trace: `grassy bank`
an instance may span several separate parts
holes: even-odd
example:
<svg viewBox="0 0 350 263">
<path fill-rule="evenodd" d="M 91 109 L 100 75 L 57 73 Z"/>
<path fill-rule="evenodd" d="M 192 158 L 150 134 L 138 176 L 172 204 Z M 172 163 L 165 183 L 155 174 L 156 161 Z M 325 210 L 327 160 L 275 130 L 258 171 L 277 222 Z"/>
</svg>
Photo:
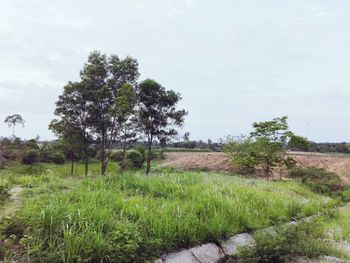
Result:
<svg viewBox="0 0 350 263">
<path fill-rule="evenodd" d="M 295 218 L 310 215 L 334 205 L 336 201 L 313 193 L 301 184 L 293 182 L 270 182 L 216 174 L 192 172 L 175 172 L 155 174 L 148 178 L 141 173 L 126 174 L 122 177 L 90 178 L 84 179 L 81 184 L 70 191 L 53 191 L 44 198 L 40 191 L 37 195 L 32 194 L 16 217 L 12 219 L 11 224 L 22 226 L 23 232 L 15 233 L 27 250 L 27 255 L 31 262 L 46 260 L 50 262 L 100 262 L 142 262 L 158 256 L 165 251 L 170 251 L 209 241 L 216 241 L 237 233 L 261 228 Z M 6 231 L 7 235 L 11 235 L 11 231 Z M 63 180 L 67 186 L 69 181 Z"/>
</svg>

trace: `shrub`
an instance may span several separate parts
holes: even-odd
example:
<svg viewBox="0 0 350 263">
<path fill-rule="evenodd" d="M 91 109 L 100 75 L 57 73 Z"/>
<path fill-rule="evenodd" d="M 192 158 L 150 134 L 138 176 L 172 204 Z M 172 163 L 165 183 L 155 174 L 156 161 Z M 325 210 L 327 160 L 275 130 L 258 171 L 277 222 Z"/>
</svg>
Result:
<svg viewBox="0 0 350 263">
<path fill-rule="evenodd" d="M 131 150 L 126 152 L 125 167 L 125 168 L 130 169 L 141 168 L 144 162 L 144 157 L 139 151 Z M 109 156 L 110 159 L 119 163 L 120 166 L 123 160 L 123 153 L 121 150 L 117 150 L 112 152 L 111 152 Z"/>
<path fill-rule="evenodd" d="M 0 181 L 0 199 L 1 199 L 7 196 L 10 190 L 10 189 L 9 185 L 5 182 Z"/>
<path fill-rule="evenodd" d="M 22 158 L 22 164 L 30 165 L 35 163 L 39 161 L 40 159 L 40 152 L 38 150 L 32 149 L 31 150 L 27 150 L 24 154 Z"/>
<path fill-rule="evenodd" d="M 152 160 L 164 160 L 165 158 L 164 154 L 164 150 L 162 149 L 154 149 L 156 150 L 152 150 L 151 154 L 152 158 Z"/>
<path fill-rule="evenodd" d="M 322 168 L 313 167 L 309 168 L 296 167 L 289 170 L 289 176 L 293 178 L 301 178 L 302 182 L 308 185 L 313 191 L 324 194 L 328 194 L 341 188 L 341 183 L 340 179 L 337 174 L 327 171 Z"/>
<path fill-rule="evenodd" d="M 144 162 L 144 158 L 142 154 L 140 152 L 132 150 L 128 152 L 126 157 L 130 164 L 132 164 L 132 167 L 129 168 L 141 168 Z"/>
<path fill-rule="evenodd" d="M 119 163 L 120 162 L 122 162 L 123 156 L 123 152 L 120 150 L 114 150 L 116 151 L 112 151 L 109 155 L 109 157 L 110 159 Z"/>
<path fill-rule="evenodd" d="M 139 152 L 140 152 L 143 157 L 143 163 L 146 159 L 146 148 L 143 146 L 140 146 L 136 147 L 133 149 Z"/>
<path fill-rule="evenodd" d="M 7 164 L 7 160 L 4 158 L 3 153 L 0 149 L 0 169 L 4 169 L 5 168 Z"/>
<path fill-rule="evenodd" d="M 63 153 L 59 152 L 54 152 L 50 154 L 49 153 L 49 158 L 50 162 L 57 164 L 64 164 L 65 162 L 65 158 Z"/>
</svg>

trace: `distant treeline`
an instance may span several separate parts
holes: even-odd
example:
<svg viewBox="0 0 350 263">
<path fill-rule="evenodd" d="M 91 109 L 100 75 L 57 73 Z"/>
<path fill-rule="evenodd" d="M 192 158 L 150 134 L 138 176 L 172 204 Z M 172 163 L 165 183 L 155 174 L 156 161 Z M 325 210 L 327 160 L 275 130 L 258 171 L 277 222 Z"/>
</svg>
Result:
<svg viewBox="0 0 350 263">
<path fill-rule="evenodd" d="M 349 153 L 348 143 L 344 142 L 338 143 L 319 143 L 311 142 L 308 151 L 311 152 L 330 153 Z"/>
</svg>

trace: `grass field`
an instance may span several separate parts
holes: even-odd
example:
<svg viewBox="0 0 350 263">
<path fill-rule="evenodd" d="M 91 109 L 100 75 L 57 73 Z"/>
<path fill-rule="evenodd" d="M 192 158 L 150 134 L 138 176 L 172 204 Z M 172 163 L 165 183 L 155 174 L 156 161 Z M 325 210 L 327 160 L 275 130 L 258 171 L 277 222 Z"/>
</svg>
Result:
<svg viewBox="0 0 350 263">
<path fill-rule="evenodd" d="M 69 167 L 52 165 L 36 168 L 32 171 L 27 171 L 17 167 L 3 171 L 0 175 L 2 180 L 12 185 L 21 185 L 25 189 L 22 194 L 24 205 L 13 217 L 2 222 L 3 238 L 13 237 L 14 243 L 19 243 L 26 251 L 24 257 L 33 262 L 117 262 L 142 262 L 156 258 L 163 252 L 175 250 L 210 241 L 216 241 L 237 233 L 255 230 L 329 209 L 338 203 L 336 200 L 316 194 L 300 183 L 289 181 L 269 181 L 245 178 L 214 173 L 169 171 L 161 170 L 150 177 L 146 177 L 143 172 L 132 172 L 119 176 L 114 175 L 115 166 L 112 162 L 110 169 L 111 173 L 104 178 L 97 177 L 97 164 L 92 164 L 91 171 L 96 170 L 96 175 L 84 179 L 80 177 L 69 177 L 65 171 Z M 11 259 L 11 248 L 5 256 Z"/>
</svg>

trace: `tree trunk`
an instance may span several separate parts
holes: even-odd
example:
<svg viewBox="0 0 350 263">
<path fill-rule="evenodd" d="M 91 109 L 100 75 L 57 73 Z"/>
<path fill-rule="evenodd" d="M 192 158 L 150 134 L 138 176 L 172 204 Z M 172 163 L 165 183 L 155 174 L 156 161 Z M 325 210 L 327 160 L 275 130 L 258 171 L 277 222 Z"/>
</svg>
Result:
<svg viewBox="0 0 350 263">
<path fill-rule="evenodd" d="M 106 164 L 106 138 L 105 131 L 102 132 L 101 151 L 101 176 L 105 176 L 107 162 Z"/>
<path fill-rule="evenodd" d="M 122 161 L 121 166 L 121 173 L 122 175 L 125 169 L 126 152 L 126 140 L 125 138 L 123 145 Z"/>
<path fill-rule="evenodd" d="M 88 154 L 87 143 L 86 136 L 84 136 L 84 158 L 85 168 L 85 173 L 84 171 L 85 178 L 88 174 L 88 165 L 89 159 Z"/>
<path fill-rule="evenodd" d="M 281 180 L 282 178 L 283 168 L 283 164 L 280 165 L 279 179 Z"/>
<path fill-rule="evenodd" d="M 89 163 L 88 157 L 85 157 L 85 174 L 84 172 L 85 178 L 88 174 L 88 161 Z"/>
<path fill-rule="evenodd" d="M 74 158 L 72 158 L 71 163 L 71 176 L 73 176 L 74 170 Z"/>
<path fill-rule="evenodd" d="M 147 161 L 146 176 L 149 176 L 150 175 L 151 165 L 152 156 L 151 152 L 152 142 L 152 135 L 151 137 L 148 141 L 148 148 Z"/>
</svg>

